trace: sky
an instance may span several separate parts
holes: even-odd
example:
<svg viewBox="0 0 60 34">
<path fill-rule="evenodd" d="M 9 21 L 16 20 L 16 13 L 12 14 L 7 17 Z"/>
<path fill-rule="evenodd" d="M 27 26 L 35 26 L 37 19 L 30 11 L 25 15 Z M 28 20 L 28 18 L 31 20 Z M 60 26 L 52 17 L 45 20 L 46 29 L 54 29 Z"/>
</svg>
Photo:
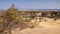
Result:
<svg viewBox="0 0 60 34">
<path fill-rule="evenodd" d="M 4 10 L 10 8 L 12 4 L 15 4 L 15 7 L 19 9 L 60 9 L 60 0 L 0 0 L 0 10 Z"/>
</svg>

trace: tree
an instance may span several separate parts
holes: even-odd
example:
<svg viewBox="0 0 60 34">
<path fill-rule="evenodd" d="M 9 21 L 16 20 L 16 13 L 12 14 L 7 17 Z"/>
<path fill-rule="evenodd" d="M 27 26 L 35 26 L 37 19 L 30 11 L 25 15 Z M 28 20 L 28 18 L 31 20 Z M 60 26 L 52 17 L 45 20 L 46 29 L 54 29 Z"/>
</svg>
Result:
<svg viewBox="0 0 60 34">
<path fill-rule="evenodd" d="M 11 30 L 12 22 L 15 21 L 17 21 L 13 23 L 19 23 L 17 22 L 22 23 L 22 20 L 19 14 L 19 10 L 18 10 L 14 8 L 9 8 L 11 9 L 8 9 L 4 15 L 4 19 L 8 22 L 6 22 L 9 30 L 9 34 L 11 34 Z"/>
</svg>

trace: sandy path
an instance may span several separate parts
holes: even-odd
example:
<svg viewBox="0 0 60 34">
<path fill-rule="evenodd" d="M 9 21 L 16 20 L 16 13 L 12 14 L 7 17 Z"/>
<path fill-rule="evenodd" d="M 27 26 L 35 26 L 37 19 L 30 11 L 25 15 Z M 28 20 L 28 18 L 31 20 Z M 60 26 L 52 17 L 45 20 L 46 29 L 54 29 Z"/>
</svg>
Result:
<svg viewBox="0 0 60 34">
<path fill-rule="evenodd" d="M 12 32 L 14 33 L 12 34 L 60 34 L 60 28 L 36 28 L 32 29 L 26 28 L 28 29 L 25 29 L 21 31 L 17 30 Z"/>
</svg>

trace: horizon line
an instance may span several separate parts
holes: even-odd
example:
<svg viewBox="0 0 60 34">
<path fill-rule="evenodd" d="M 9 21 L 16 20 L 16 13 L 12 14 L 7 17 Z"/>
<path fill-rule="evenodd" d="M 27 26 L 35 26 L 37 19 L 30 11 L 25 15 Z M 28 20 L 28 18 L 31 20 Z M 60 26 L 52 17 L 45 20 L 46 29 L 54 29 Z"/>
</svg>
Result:
<svg viewBox="0 0 60 34">
<path fill-rule="evenodd" d="M 20 9 L 16 8 L 16 9 L 21 10 L 60 10 L 60 9 Z M 6 9 L 0 9 L 1 10 L 8 10 Z"/>
</svg>

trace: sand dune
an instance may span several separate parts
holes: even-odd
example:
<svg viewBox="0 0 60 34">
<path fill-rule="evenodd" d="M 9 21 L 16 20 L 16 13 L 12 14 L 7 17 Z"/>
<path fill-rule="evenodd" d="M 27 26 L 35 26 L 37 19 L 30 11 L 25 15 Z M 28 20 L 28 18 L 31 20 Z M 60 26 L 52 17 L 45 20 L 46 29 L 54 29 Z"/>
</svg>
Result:
<svg viewBox="0 0 60 34">
<path fill-rule="evenodd" d="M 58 28 L 36 28 L 32 29 L 26 28 L 28 29 L 25 29 L 21 31 L 17 30 L 12 32 L 14 33 L 11 34 L 60 34 L 60 29 Z"/>
<path fill-rule="evenodd" d="M 20 31 L 19 28 L 17 28 L 13 30 L 12 29 L 12 34 L 60 34 L 60 19 L 56 20 L 47 18 L 44 18 L 39 24 L 41 27 L 40 28 L 36 27 L 32 29 L 28 28 L 24 29 Z"/>
</svg>

